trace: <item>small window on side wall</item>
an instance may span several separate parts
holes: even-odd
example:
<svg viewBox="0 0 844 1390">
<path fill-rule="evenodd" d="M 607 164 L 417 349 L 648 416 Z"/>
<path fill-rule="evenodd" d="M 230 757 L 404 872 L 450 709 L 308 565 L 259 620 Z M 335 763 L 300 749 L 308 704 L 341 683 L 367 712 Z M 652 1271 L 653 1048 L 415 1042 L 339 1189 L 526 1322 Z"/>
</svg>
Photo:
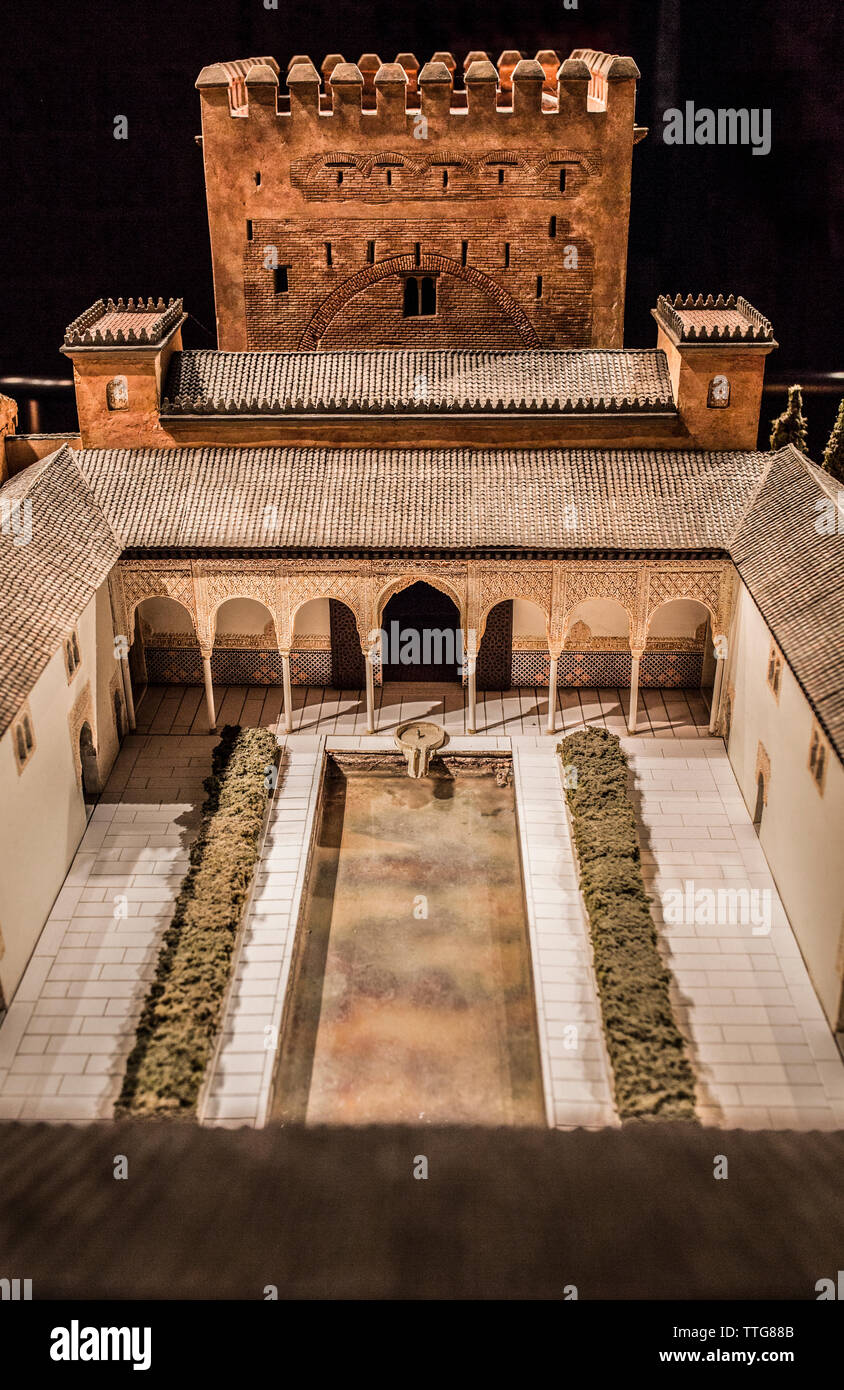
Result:
<svg viewBox="0 0 844 1390">
<path fill-rule="evenodd" d="M 722 373 L 712 378 L 709 383 L 707 404 L 708 408 L 725 408 L 729 406 L 731 390 L 729 379 Z"/>
<path fill-rule="evenodd" d="M 35 745 L 31 716 L 27 708 L 21 712 L 12 729 L 12 742 L 18 774 L 21 773 L 33 754 Z"/>
<path fill-rule="evenodd" d="M 829 754 L 829 748 L 826 738 L 819 725 L 815 724 L 813 728 L 810 740 L 808 767 L 811 775 L 820 793 L 823 794 L 826 770 Z"/>
<path fill-rule="evenodd" d="M 783 659 L 775 643 L 771 642 L 769 653 L 766 679 L 769 687 L 777 700 L 779 700 L 782 674 Z"/>
<path fill-rule="evenodd" d="M 66 638 L 64 644 L 64 651 L 67 679 L 69 683 L 73 680 L 81 664 L 81 658 L 77 634 L 74 629 Z"/>
<path fill-rule="evenodd" d="M 129 406 L 128 389 L 128 379 L 124 376 L 116 376 L 108 382 L 106 387 L 107 407 L 109 411 L 127 410 Z"/>
</svg>

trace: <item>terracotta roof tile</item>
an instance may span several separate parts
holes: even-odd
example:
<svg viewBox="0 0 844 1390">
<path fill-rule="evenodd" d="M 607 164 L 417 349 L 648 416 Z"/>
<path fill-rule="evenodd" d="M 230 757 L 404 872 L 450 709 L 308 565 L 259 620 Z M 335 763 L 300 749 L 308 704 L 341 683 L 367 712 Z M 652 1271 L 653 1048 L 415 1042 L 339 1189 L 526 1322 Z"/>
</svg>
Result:
<svg viewBox="0 0 844 1390">
<path fill-rule="evenodd" d="M 478 406 L 492 410 L 592 412 L 623 411 L 675 411 L 666 357 L 662 350 L 508 351 L 457 350 L 282 352 L 185 351 L 172 354 L 161 414 L 253 414 L 337 410 L 450 412 Z"/>
</svg>

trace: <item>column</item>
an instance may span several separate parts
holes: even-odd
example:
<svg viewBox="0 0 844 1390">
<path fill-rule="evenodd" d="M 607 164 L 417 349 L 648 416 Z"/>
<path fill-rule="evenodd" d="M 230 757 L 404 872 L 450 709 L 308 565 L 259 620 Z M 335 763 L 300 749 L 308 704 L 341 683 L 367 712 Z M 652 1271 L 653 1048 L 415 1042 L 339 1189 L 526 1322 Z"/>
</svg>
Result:
<svg viewBox="0 0 844 1390">
<path fill-rule="evenodd" d="M 468 692 L 467 731 L 470 735 L 476 733 L 476 659 L 475 655 L 469 655 L 467 662 Z"/>
<path fill-rule="evenodd" d="M 550 656 L 549 673 L 549 686 L 547 720 L 547 734 L 555 734 L 557 685 L 558 661 L 559 653 L 551 652 Z"/>
<path fill-rule="evenodd" d="M 366 692 L 366 734 L 373 734 L 375 730 L 375 707 L 374 693 L 375 689 L 374 666 L 375 645 L 362 648 L 365 660 Z"/>
<path fill-rule="evenodd" d="M 721 697 L 726 659 L 719 654 L 719 649 L 716 644 L 715 649 L 716 668 L 713 687 L 709 726 L 709 734 L 715 734 L 718 727 L 720 712 Z"/>
<path fill-rule="evenodd" d="M 284 703 L 284 725 L 286 733 L 291 733 L 293 729 L 293 714 L 292 685 L 290 661 L 290 650 L 281 650 L 280 654 L 282 659 Z"/>
<path fill-rule="evenodd" d="M 642 649 L 631 649 L 631 669 L 630 702 L 627 727 L 629 735 L 636 732 L 640 666 Z"/>
<path fill-rule="evenodd" d="M 216 716 L 211 669 L 211 649 L 201 649 L 206 702 L 209 727 L 209 732 L 216 732 Z"/>
<path fill-rule="evenodd" d="M 120 662 L 123 687 L 129 729 L 133 732 L 136 728 L 136 719 L 128 657 L 128 653 L 123 657 L 119 658 Z"/>
</svg>

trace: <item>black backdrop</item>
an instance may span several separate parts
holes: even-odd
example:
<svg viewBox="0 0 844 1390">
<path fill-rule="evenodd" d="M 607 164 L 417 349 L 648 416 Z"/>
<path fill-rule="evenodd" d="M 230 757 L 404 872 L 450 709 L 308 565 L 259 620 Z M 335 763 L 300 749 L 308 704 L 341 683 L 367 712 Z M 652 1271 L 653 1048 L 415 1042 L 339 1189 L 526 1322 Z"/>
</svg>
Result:
<svg viewBox="0 0 844 1390">
<path fill-rule="evenodd" d="M 354 60 L 367 50 L 391 61 L 399 50 L 414 51 L 423 63 L 438 48 L 450 49 L 461 63 L 467 51 L 553 47 L 564 56 L 576 46 L 633 54 L 642 72 L 636 118 L 652 132 L 635 150 L 625 342 L 652 346 L 656 330 L 649 313 L 658 292 L 742 292 L 773 321 L 780 348 L 768 365 L 775 375 L 841 368 L 841 286 L 844 282 L 842 138 L 842 11 L 838 0 L 581 0 L 573 10 L 562 0 L 463 0 L 399 6 L 391 0 L 320 0 L 268 10 L 262 0 L 87 0 L 83 3 L 12 0 L 5 23 L 0 166 L 5 205 L 0 212 L 0 375 L 69 376 L 68 362 L 57 352 L 64 326 L 98 296 L 182 295 L 192 316 L 185 333 L 186 346 L 213 346 L 214 315 L 201 163 L 196 75 L 207 62 L 272 53 L 283 69 L 293 52 L 309 52 L 318 65 L 330 50 Z M 770 107 L 774 146 L 768 157 L 753 156 L 748 148 L 665 146 L 661 111 L 688 100 L 705 107 Z M 114 115 L 128 117 L 129 140 L 113 139 Z"/>
</svg>

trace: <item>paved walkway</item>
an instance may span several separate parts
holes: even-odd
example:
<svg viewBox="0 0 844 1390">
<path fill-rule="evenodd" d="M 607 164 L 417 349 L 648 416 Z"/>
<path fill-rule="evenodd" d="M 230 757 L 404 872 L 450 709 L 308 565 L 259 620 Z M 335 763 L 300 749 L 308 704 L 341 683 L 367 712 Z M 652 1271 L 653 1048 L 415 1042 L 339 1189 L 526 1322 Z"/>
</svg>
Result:
<svg viewBox="0 0 844 1390">
<path fill-rule="evenodd" d="M 663 915 L 682 919 L 663 923 L 660 934 L 674 982 L 674 1000 L 680 1025 L 691 1039 L 699 1086 L 699 1116 L 703 1122 L 727 1127 L 825 1129 L 844 1127 L 844 1066 L 820 1006 L 721 740 L 685 741 L 635 737 L 623 741 L 632 763 L 642 822 L 643 869 L 658 921 L 662 895 L 672 891 L 711 894 L 728 889 L 769 894 L 770 933 L 754 934 L 753 923 L 729 922 L 730 913 L 713 905 L 714 923 L 709 924 L 706 899 L 690 911 L 669 898 Z M 758 896 L 752 906 L 764 917 L 766 898 Z"/>
<path fill-rule="evenodd" d="M 195 834 L 215 736 L 151 737 L 132 735 L 125 742 L 0 1031 L 0 1119 L 92 1120 L 111 1116 L 135 1033 L 137 1021 L 156 963 L 160 939 L 171 918 L 174 902 L 188 865 L 188 848 Z"/>
<path fill-rule="evenodd" d="M 388 683 L 376 690 L 378 732 L 388 732 L 408 718 L 431 717 L 457 737 L 466 733 L 465 698 L 460 684 L 420 685 L 409 683 Z M 365 733 L 365 693 L 317 687 L 294 687 L 294 732 L 303 734 L 352 735 Z M 502 692 L 478 692 L 478 732 L 494 735 L 543 735 L 547 719 L 547 688 L 527 688 Z M 207 731 L 204 694 L 200 687 L 150 686 L 136 711 L 139 733 L 201 734 Z M 678 690 L 641 690 L 638 713 L 640 731 L 667 737 L 707 737 L 709 712 L 699 692 Z M 588 723 L 605 727 L 622 736 L 626 731 L 629 690 L 561 689 L 557 691 L 558 731 L 570 732 Z M 282 708 L 282 688 L 275 686 L 216 686 L 215 695 L 219 728 L 226 723 L 242 723 L 278 729 Z"/>
<path fill-rule="evenodd" d="M 689 916 L 663 924 L 660 935 L 673 976 L 678 1019 L 691 1041 L 698 1076 L 700 1119 L 726 1127 L 844 1128 L 844 1067 L 823 1016 L 720 740 L 640 737 L 626 740 L 643 822 L 643 863 L 649 890 L 658 895 L 693 882 L 695 891 L 728 886 L 770 892 L 771 931 L 758 935 L 740 922 L 710 926 Z M 187 866 L 215 736 L 138 734 L 127 739 L 0 1031 L 0 1118 L 86 1120 L 110 1117 L 165 928 Z M 553 739 L 534 735 L 455 737 L 453 748 L 512 748 L 548 1114 L 555 1125 L 594 1127 L 614 1122 L 587 934 L 575 879 Z M 232 1000 L 214 1072 L 203 1100 L 203 1118 L 215 1123 L 260 1123 L 264 1115 L 318 788 L 323 745 L 372 748 L 376 741 L 357 735 L 301 735 L 286 740 L 280 783 L 233 981 Z"/>
</svg>

